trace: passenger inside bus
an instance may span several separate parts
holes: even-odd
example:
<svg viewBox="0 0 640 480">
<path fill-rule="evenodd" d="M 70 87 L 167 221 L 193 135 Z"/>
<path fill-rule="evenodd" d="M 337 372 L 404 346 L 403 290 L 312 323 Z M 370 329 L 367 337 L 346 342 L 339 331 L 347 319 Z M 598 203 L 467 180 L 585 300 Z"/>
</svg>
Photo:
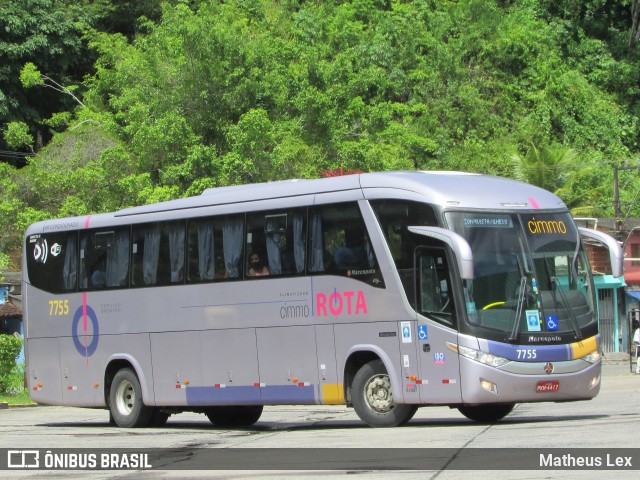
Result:
<svg viewBox="0 0 640 480">
<path fill-rule="evenodd" d="M 267 265 L 263 261 L 261 256 L 256 252 L 252 252 L 250 256 L 249 265 L 248 275 L 253 277 L 270 275 L 270 271 Z"/>
<path fill-rule="evenodd" d="M 106 277 L 105 272 L 106 258 L 103 253 L 98 260 L 95 265 L 92 266 L 91 281 L 91 288 L 104 288 L 106 285 Z"/>
</svg>

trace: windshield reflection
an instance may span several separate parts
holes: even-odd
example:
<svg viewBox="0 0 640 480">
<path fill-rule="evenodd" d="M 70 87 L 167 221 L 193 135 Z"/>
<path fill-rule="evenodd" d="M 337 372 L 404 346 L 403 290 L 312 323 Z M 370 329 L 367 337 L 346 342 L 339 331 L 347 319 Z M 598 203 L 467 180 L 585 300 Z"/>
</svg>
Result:
<svg viewBox="0 0 640 480">
<path fill-rule="evenodd" d="M 508 340 L 515 341 L 523 334 L 547 333 L 572 334 L 577 340 L 583 337 L 582 330 L 596 321 L 593 312 L 593 302 L 586 260 L 579 245 L 577 232 L 568 214 L 526 215 L 483 214 L 459 212 L 448 212 L 447 217 L 450 227 L 469 241 L 474 257 L 474 279 L 466 284 L 467 321 L 473 326 L 505 333 Z"/>
</svg>

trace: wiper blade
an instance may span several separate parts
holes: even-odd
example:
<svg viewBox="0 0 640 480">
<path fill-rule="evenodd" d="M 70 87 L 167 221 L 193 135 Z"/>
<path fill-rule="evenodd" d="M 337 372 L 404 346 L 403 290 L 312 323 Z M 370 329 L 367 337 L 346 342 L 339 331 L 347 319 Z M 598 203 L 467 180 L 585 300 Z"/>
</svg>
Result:
<svg viewBox="0 0 640 480">
<path fill-rule="evenodd" d="M 550 266 L 551 259 L 547 257 L 544 263 L 549 278 L 551 282 L 552 287 L 551 291 L 555 305 L 560 307 L 560 308 L 565 314 L 568 319 L 575 334 L 575 338 L 579 340 L 583 337 L 573 311 L 569 306 L 568 300 L 556 276 L 551 274 L 552 270 Z M 561 302 L 558 302 L 556 291 L 560 292 Z"/>
<path fill-rule="evenodd" d="M 520 283 L 518 300 L 516 312 L 510 337 L 509 338 L 510 341 L 515 341 L 517 338 L 521 323 L 522 316 L 522 312 L 526 290 L 527 276 L 523 275 Z"/>
<path fill-rule="evenodd" d="M 552 276 L 550 279 L 554 287 L 553 286 L 552 292 L 554 299 L 555 304 L 560 306 L 563 311 L 568 318 L 571 325 L 574 331 L 575 335 L 578 340 L 582 339 L 582 334 L 578 324 L 577 319 L 573 311 L 569 306 L 569 302 L 556 277 Z M 555 293 L 557 290 L 560 294 L 561 302 L 558 302 Z"/>
</svg>

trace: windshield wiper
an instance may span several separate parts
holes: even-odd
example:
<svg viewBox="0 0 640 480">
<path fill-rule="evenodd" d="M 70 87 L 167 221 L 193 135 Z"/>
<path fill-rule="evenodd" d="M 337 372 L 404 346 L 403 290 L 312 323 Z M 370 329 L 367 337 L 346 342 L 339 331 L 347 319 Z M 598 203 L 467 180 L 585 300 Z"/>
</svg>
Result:
<svg viewBox="0 0 640 480">
<path fill-rule="evenodd" d="M 546 256 L 544 264 L 552 287 L 551 291 L 554 302 L 556 306 L 560 306 L 560 308 L 568 319 L 574 331 L 577 340 L 582 339 L 582 335 L 574 313 L 570 307 L 568 300 L 556 276 L 552 275 L 550 265 L 551 259 Z M 558 302 L 556 292 L 560 292 L 561 302 Z"/>
<path fill-rule="evenodd" d="M 522 312 L 526 290 L 527 276 L 523 275 L 520 282 L 519 293 L 517 307 L 512 329 L 511 334 L 509 338 L 510 341 L 514 341 L 517 339 L 520 326 L 522 318 Z"/>
<path fill-rule="evenodd" d="M 551 275 L 550 279 L 552 284 L 552 293 L 555 304 L 560 306 L 562 310 L 568 318 L 573 329 L 577 340 L 582 339 L 582 334 L 578 325 L 576 316 L 573 311 L 569 306 L 568 300 L 556 277 Z M 558 302 L 556 296 L 556 291 L 560 292 L 561 302 Z"/>
</svg>

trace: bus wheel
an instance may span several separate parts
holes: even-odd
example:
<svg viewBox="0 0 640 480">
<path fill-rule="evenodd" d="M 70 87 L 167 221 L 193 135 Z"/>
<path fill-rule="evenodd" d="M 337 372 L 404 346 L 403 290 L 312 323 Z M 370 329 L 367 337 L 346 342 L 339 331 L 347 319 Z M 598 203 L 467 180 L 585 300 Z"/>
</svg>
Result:
<svg viewBox="0 0 640 480">
<path fill-rule="evenodd" d="M 513 403 L 508 403 L 506 404 L 494 404 L 472 405 L 467 405 L 459 406 L 458 409 L 468 419 L 483 423 L 491 423 L 500 420 L 510 413 L 516 405 Z"/>
<path fill-rule="evenodd" d="M 222 427 L 236 427 L 249 426 L 255 424 L 259 419 L 263 411 L 263 405 L 256 406 L 236 406 L 210 407 L 205 410 L 205 414 L 214 425 Z"/>
<path fill-rule="evenodd" d="M 375 427 L 388 427 L 397 426 L 407 423 L 414 415 L 418 407 L 414 405 L 394 403 L 389 376 L 381 360 L 375 360 L 369 362 L 361 367 L 354 377 L 351 390 L 352 403 L 357 414 L 367 425 Z"/>
<path fill-rule="evenodd" d="M 134 428 L 147 426 L 151 419 L 154 409 L 144 405 L 142 397 L 142 392 L 140 384 L 135 372 L 128 368 L 123 368 L 117 372 L 112 381 L 110 391 L 110 410 L 115 422 L 119 427 Z"/>
</svg>

